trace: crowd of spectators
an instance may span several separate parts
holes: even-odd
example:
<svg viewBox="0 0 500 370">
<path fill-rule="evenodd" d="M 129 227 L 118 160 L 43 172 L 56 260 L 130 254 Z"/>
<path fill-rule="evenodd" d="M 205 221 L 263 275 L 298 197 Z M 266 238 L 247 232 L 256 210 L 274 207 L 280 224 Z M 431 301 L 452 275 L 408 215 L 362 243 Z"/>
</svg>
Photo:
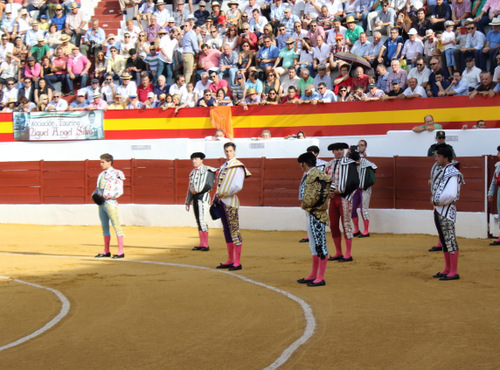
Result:
<svg viewBox="0 0 500 370">
<path fill-rule="evenodd" d="M 128 3 L 133 7 L 133 19 L 128 19 L 117 35 L 106 33 L 99 25 L 99 19 L 89 20 L 77 2 L 58 0 L 7 0 L 0 3 L 1 27 L 0 59 L 1 108 L 3 112 L 43 110 L 140 109 L 154 108 L 178 110 L 185 107 L 232 106 L 295 104 L 316 104 L 333 102 L 401 99 L 469 95 L 471 99 L 478 95 L 493 96 L 500 92 L 500 1 L 496 0 L 311 0 L 266 0 L 258 4 L 253 0 L 243 4 L 236 0 L 228 0 L 226 12 L 218 1 L 176 1 L 174 10 L 167 9 L 163 0 L 119 0 L 123 14 Z M 371 68 L 337 57 L 337 52 L 350 52 L 364 59 Z M 77 95 L 74 101 L 67 103 L 67 95 Z"/>
</svg>

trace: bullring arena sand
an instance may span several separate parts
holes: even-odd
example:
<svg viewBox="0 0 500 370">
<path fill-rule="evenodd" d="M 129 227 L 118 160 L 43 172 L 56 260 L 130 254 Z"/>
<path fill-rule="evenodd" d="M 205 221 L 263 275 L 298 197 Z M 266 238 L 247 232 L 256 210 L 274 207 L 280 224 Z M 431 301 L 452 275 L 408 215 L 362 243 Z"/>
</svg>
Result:
<svg viewBox="0 0 500 370">
<path fill-rule="evenodd" d="M 460 239 L 459 281 L 438 281 L 431 276 L 443 267 L 443 254 L 426 252 L 437 240 L 434 236 L 374 234 L 370 238 L 354 240 L 352 263 L 328 262 L 325 287 L 312 288 L 295 283 L 310 272 L 310 254 L 307 246 L 298 242 L 305 232 L 270 232 L 243 230 L 243 270 L 232 273 L 213 268 L 226 259 L 222 230 L 212 230 L 210 238 L 211 252 L 194 252 L 190 249 L 198 242 L 195 228 L 163 228 L 125 227 L 126 260 L 93 259 L 101 249 L 100 227 L 17 225 L 2 224 L 0 228 L 0 326 L 0 348 L 25 337 L 21 344 L 0 351 L 0 369 L 262 369 L 274 363 L 286 349 L 291 354 L 281 369 L 498 369 L 500 365 L 500 295 L 500 247 L 491 247 L 488 240 Z M 57 291 L 71 303 L 67 315 L 40 335 L 26 338 L 55 318 L 63 309 Z M 328 247 L 331 252 L 334 246 L 328 233 Z M 112 252 L 116 252 L 116 238 L 112 237 Z M 293 296 L 288 296 L 268 288 L 274 287 Z M 293 344 L 302 338 L 305 343 L 295 348 Z"/>
</svg>

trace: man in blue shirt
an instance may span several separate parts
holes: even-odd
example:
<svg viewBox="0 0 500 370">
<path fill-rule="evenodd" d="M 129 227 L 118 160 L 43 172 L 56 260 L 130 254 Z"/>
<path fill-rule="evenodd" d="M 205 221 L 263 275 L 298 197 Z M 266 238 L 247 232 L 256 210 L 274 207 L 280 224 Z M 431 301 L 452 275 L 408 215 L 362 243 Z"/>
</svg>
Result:
<svg viewBox="0 0 500 370">
<path fill-rule="evenodd" d="M 264 45 L 259 50 L 257 54 L 256 61 L 260 68 L 260 69 L 264 69 L 267 67 L 272 67 L 279 56 L 280 52 L 278 48 L 271 43 L 271 39 L 268 37 L 264 37 Z"/>
<path fill-rule="evenodd" d="M 314 85 L 307 85 L 305 88 L 305 92 L 301 97 L 299 103 L 302 104 L 311 104 L 316 105 L 320 97 L 318 93 L 314 91 Z"/>
<path fill-rule="evenodd" d="M 262 82 L 258 78 L 258 73 L 254 71 L 250 73 L 249 78 L 245 83 L 245 87 L 243 97 L 244 99 L 247 95 L 247 91 L 251 89 L 254 89 L 258 94 L 262 94 L 263 90 L 263 86 Z"/>
<path fill-rule="evenodd" d="M 66 20 L 66 16 L 64 15 L 62 5 L 58 4 L 54 7 L 55 15 L 51 18 L 50 23 L 56 24 L 58 32 L 59 31 L 61 31 L 65 26 Z"/>
<path fill-rule="evenodd" d="M 210 89 L 205 89 L 203 93 L 203 96 L 199 99 L 197 103 L 197 107 L 208 107 L 215 106 L 215 100 L 212 96 L 212 93 Z"/>
<path fill-rule="evenodd" d="M 381 63 L 388 67 L 393 59 L 400 59 L 401 55 L 404 44 L 403 37 L 399 36 L 399 32 L 397 28 L 393 27 L 390 31 L 390 37 L 386 40 L 384 44 L 380 49 L 378 58 L 378 62 Z"/>
<path fill-rule="evenodd" d="M 85 98 L 86 92 L 83 88 L 77 91 L 77 96 L 76 100 L 71 103 L 68 109 L 69 111 L 73 111 L 78 110 L 76 111 L 81 111 L 85 110 L 85 108 L 89 106 L 88 102 Z"/>
<path fill-rule="evenodd" d="M 493 28 L 488 33 L 486 37 L 486 42 L 481 58 L 481 69 L 485 71 L 487 67 L 486 62 L 489 57 L 490 63 L 490 71 L 493 75 L 496 65 L 495 58 L 500 47 L 500 16 L 496 16 L 491 23 L 488 24 Z"/>
<path fill-rule="evenodd" d="M 468 83 L 462 79 L 462 73 L 459 71 L 454 71 L 453 80 L 446 90 L 438 92 L 438 96 L 461 96 L 468 95 L 469 90 Z"/>
<path fill-rule="evenodd" d="M 182 57 L 184 71 L 184 75 L 187 83 L 191 82 L 191 77 L 192 77 L 195 64 L 195 55 L 199 53 L 199 46 L 197 37 L 200 32 L 200 26 L 195 24 L 191 29 L 186 32 L 182 39 L 182 46 L 183 50 Z"/>
<path fill-rule="evenodd" d="M 85 42 L 81 43 L 80 49 L 83 55 L 87 56 L 88 52 L 95 55 L 100 51 L 102 51 L 102 44 L 105 40 L 105 33 L 103 29 L 99 27 L 99 19 L 93 19 L 91 23 L 92 27 L 88 29 L 85 35 Z"/>
</svg>

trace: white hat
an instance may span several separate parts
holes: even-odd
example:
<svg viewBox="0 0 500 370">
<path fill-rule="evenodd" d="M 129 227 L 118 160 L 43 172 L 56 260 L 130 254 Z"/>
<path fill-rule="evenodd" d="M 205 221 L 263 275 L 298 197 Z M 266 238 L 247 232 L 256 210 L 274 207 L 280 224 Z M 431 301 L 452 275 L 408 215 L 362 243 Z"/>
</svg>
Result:
<svg viewBox="0 0 500 370">
<path fill-rule="evenodd" d="M 408 35 L 414 35 L 418 34 L 417 30 L 415 28 L 411 28 L 408 32 Z"/>
<path fill-rule="evenodd" d="M 154 92 L 150 92 L 147 94 L 147 98 L 154 97 L 155 96 Z"/>
<path fill-rule="evenodd" d="M 167 21 L 168 23 L 173 22 L 175 22 L 175 18 L 173 17 L 169 17 Z"/>
<path fill-rule="evenodd" d="M 444 25 L 446 27 L 450 26 L 454 26 L 456 24 L 451 20 L 449 20 L 445 22 Z"/>
<path fill-rule="evenodd" d="M 426 31 L 426 35 L 427 37 L 433 35 L 434 35 L 434 31 L 431 29 L 427 29 Z"/>
<path fill-rule="evenodd" d="M 86 95 L 86 91 L 83 89 L 81 89 L 77 91 L 77 96 L 84 96 Z"/>
<path fill-rule="evenodd" d="M 488 24 L 491 26 L 500 26 L 500 16 L 495 16 L 497 17 L 494 17 L 491 23 Z"/>
</svg>

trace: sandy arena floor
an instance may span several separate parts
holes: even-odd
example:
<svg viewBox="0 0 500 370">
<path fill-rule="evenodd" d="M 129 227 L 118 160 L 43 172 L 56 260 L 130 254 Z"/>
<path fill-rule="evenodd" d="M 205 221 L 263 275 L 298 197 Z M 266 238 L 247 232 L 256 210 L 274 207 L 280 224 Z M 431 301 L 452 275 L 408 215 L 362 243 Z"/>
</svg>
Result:
<svg viewBox="0 0 500 370">
<path fill-rule="evenodd" d="M 282 352 L 303 336 L 307 323 L 302 306 L 285 295 L 233 276 L 238 275 L 285 291 L 299 298 L 312 308 L 316 326 L 312 337 L 292 354 L 282 369 L 479 369 L 495 369 L 500 365 L 500 295 L 500 248 L 488 246 L 489 241 L 460 239 L 459 281 L 439 281 L 431 276 L 443 267 L 443 254 L 426 252 L 437 240 L 433 236 L 373 234 L 370 238 L 354 240 L 352 263 L 328 262 L 325 287 L 312 288 L 298 284 L 296 280 L 309 274 L 310 254 L 307 246 L 298 242 L 306 233 L 243 231 L 243 270 L 230 274 L 213 268 L 225 259 L 222 230 L 213 230 L 210 238 L 211 252 L 194 252 L 190 249 L 198 242 L 195 228 L 161 228 L 125 227 L 126 260 L 106 260 L 90 258 L 102 250 L 99 227 L 0 225 L 0 275 L 61 291 L 71 304 L 68 314 L 56 325 L 35 338 L 0 352 L 0 369 L 262 369 L 279 359 Z M 33 333 L 55 317 L 61 311 L 61 302 L 52 292 L 8 279 L 0 279 L 0 347 Z M 116 241 L 113 235 L 111 251 L 116 253 Z M 328 234 L 328 249 L 333 252 L 333 244 Z M 199 270 L 188 266 L 207 267 Z"/>
</svg>

